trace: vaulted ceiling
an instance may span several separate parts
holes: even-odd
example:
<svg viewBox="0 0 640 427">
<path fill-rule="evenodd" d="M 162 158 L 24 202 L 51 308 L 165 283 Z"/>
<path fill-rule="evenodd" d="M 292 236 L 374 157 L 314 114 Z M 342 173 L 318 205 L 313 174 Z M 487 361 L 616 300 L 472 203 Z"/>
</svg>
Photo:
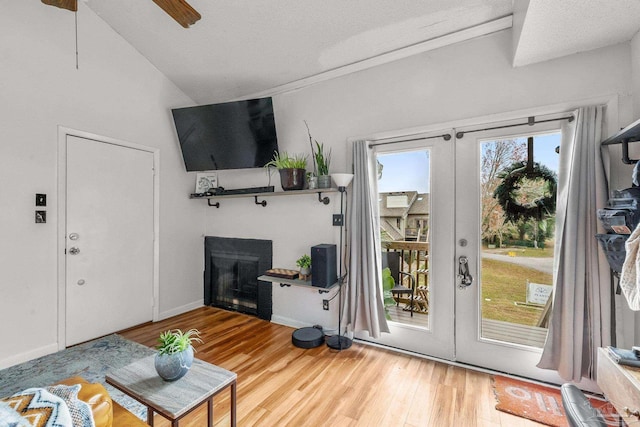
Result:
<svg viewBox="0 0 640 427">
<path fill-rule="evenodd" d="M 518 42 L 513 51 L 515 67 L 630 40 L 640 27 L 640 1 L 634 0 L 351 0 L 186 0 L 202 17 L 189 28 L 183 28 L 151 0 L 82 0 L 88 6 L 197 103 L 203 104 L 278 92 L 314 82 L 328 76 L 359 69 L 439 46 L 514 26 Z"/>
</svg>

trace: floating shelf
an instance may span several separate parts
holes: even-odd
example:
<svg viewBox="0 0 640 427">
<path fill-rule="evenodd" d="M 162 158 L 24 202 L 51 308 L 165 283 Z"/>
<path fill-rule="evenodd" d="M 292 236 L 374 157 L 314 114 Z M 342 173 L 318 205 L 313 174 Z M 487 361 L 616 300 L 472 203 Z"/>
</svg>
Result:
<svg viewBox="0 0 640 427">
<path fill-rule="evenodd" d="M 320 189 L 302 190 L 281 191 L 275 192 L 269 192 L 251 193 L 239 194 L 219 195 L 200 197 L 189 196 L 192 199 L 207 199 L 209 206 L 219 208 L 220 202 L 212 203 L 212 200 L 217 199 L 223 199 L 240 198 L 253 197 L 255 201 L 255 204 L 266 207 L 267 203 L 265 199 L 258 202 L 258 198 L 278 196 L 290 196 L 299 195 L 318 194 L 318 201 L 326 205 L 330 203 L 330 200 L 328 196 L 323 197 L 322 193 L 334 193 L 338 191 L 336 188 L 318 188 Z"/>
<path fill-rule="evenodd" d="M 635 164 L 639 159 L 630 159 L 628 152 L 628 143 L 633 142 L 640 141 L 640 120 L 637 120 L 601 143 L 602 146 L 618 144 L 622 144 L 622 161 L 626 164 Z"/>
<path fill-rule="evenodd" d="M 281 287 L 285 287 L 296 286 L 304 287 L 316 289 L 321 294 L 330 292 L 334 288 L 338 285 L 338 281 L 329 287 L 325 288 L 317 287 L 312 285 L 310 281 L 305 281 L 297 279 L 290 279 L 271 276 L 262 275 L 258 277 L 258 280 L 270 282 L 275 283 L 279 283 Z"/>
</svg>

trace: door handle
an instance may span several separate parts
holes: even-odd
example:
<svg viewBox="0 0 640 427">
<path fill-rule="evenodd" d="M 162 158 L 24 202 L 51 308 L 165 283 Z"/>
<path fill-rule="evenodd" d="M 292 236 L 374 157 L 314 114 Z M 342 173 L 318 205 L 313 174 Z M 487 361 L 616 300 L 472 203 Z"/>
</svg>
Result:
<svg viewBox="0 0 640 427">
<path fill-rule="evenodd" d="M 69 250 L 69 254 L 74 255 L 76 255 L 80 253 L 80 249 L 76 247 L 71 247 Z"/>
<path fill-rule="evenodd" d="M 460 289 L 465 289 L 470 286 L 473 282 L 473 278 L 469 271 L 468 258 L 465 256 L 459 256 L 459 266 L 457 278 L 459 282 L 458 287 Z"/>
</svg>

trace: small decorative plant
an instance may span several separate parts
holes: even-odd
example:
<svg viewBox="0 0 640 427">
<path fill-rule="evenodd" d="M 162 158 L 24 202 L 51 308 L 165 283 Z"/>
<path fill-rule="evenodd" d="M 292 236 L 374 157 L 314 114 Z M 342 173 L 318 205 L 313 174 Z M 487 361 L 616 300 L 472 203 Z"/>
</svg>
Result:
<svg viewBox="0 0 640 427">
<path fill-rule="evenodd" d="M 329 170 L 331 158 L 331 150 L 330 148 L 326 154 L 324 151 L 324 144 L 321 144 L 315 141 L 317 150 L 314 154 L 317 166 L 317 170 L 318 176 L 323 176 L 329 175 Z"/>
<path fill-rule="evenodd" d="M 307 156 L 299 154 L 290 155 L 284 151 L 282 152 L 275 152 L 272 160 L 264 166 L 267 167 L 274 167 L 278 169 L 280 174 L 281 182 L 283 190 L 299 190 L 304 189 L 307 160 Z"/>
<path fill-rule="evenodd" d="M 296 265 L 301 268 L 310 268 L 311 266 L 311 257 L 307 254 L 305 254 L 299 258 L 296 262 Z"/>
<path fill-rule="evenodd" d="M 156 347 L 159 355 L 168 355 L 180 353 L 192 347 L 192 343 L 195 342 L 204 343 L 199 337 L 201 333 L 196 329 L 191 329 L 184 333 L 178 329 L 162 332 L 158 340 L 158 344 Z"/>
<path fill-rule="evenodd" d="M 319 143 L 311 135 L 308 124 L 305 120 L 304 123 L 307 128 L 309 141 L 311 149 L 313 163 L 314 165 L 314 170 L 313 172 L 315 176 L 329 175 L 329 170 L 331 158 L 331 148 L 326 154 L 324 151 L 324 145 Z M 314 141 L 317 149 L 314 149 Z"/>
<path fill-rule="evenodd" d="M 311 273 L 311 257 L 307 254 L 303 254 L 296 262 L 297 266 L 300 267 L 300 271 L 301 279 L 304 280 L 309 280 L 309 277 Z"/>
<path fill-rule="evenodd" d="M 307 163 L 307 155 L 297 154 L 290 155 L 284 151 L 282 152 L 275 152 L 272 160 L 265 165 L 265 167 L 274 167 L 280 170 L 283 169 L 306 169 Z"/>
</svg>

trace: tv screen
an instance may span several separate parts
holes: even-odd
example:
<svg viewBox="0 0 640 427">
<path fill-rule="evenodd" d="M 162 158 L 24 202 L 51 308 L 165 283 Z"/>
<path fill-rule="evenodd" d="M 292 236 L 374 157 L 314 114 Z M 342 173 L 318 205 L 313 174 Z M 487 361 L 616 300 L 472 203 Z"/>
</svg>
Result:
<svg viewBox="0 0 640 427">
<path fill-rule="evenodd" d="M 273 158 L 274 151 L 277 151 L 277 139 L 272 101 L 271 97 L 176 109 L 171 110 L 187 171 L 200 171 L 249 168 L 262 167 Z"/>
</svg>

